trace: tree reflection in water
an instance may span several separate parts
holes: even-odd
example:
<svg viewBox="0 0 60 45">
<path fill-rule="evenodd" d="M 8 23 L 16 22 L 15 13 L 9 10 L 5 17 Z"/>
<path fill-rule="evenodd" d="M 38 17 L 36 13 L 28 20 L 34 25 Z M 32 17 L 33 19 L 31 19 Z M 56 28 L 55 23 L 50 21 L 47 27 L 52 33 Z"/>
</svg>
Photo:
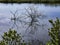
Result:
<svg viewBox="0 0 60 45">
<path fill-rule="evenodd" d="M 11 28 L 14 28 L 16 26 L 18 30 L 18 25 L 19 27 L 18 22 L 22 24 L 23 23 L 25 22 L 20 18 L 24 18 L 19 15 L 18 17 L 18 13 L 17 15 L 18 11 L 17 9 L 14 14 L 12 11 L 10 11 L 12 15 L 10 19 L 11 21 L 12 23 L 13 21 L 13 24 Z"/>
<path fill-rule="evenodd" d="M 27 14 L 27 19 L 30 18 L 29 22 L 25 24 L 28 24 L 28 26 L 26 30 L 28 30 L 29 30 L 30 27 L 30 34 L 31 32 L 33 34 L 37 29 L 38 31 L 38 27 L 43 27 L 47 25 L 45 24 L 40 24 L 41 21 L 39 21 L 43 19 L 47 17 L 46 16 L 40 13 L 37 9 L 38 8 L 32 7 L 34 8 L 30 7 L 27 9 L 25 7 L 25 9 L 27 13 L 26 16 Z M 26 31 L 26 32 L 27 32 L 28 31 Z"/>
<path fill-rule="evenodd" d="M 19 15 L 19 16 L 15 14 L 19 11 L 17 9 L 14 14 L 12 11 L 10 11 L 13 16 L 12 18 L 11 16 L 11 21 L 13 21 L 13 26 L 12 27 L 13 29 L 15 25 L 18 29 L 18 24 L 17 26 L 18 23 L 16 22 L 20 22 L 21 24 L 24 23 L 25 25 L 29 25 L 28 26 L 26 30 L 26 33 L 28 29 L 29 30 L 30 28 L 30 33 L 34 33 L 37 29 L 38 31 L 38 27 L 42 27 L 46 26 L 46 24 L 42 24 L 40 23 L 41 21 L 39 20 L 44 20 L 42 19 L 46 18 L 46 16 L 42 14 L 40 14 L 42 13 L 38 11 L 37 8 L 33 7 L 34 8 L 30 7 L 29 8 L 25 8 L 26 14 L 24 13 L 23 17 L 22 17 Z M 28 19 L 29 18 L 28 22 L 26 19 Z M 24 18 L 22 19 L 20 18 Z M 25 16 L 26 16 L 26 17 L 25 18 Z"/>
</svg>

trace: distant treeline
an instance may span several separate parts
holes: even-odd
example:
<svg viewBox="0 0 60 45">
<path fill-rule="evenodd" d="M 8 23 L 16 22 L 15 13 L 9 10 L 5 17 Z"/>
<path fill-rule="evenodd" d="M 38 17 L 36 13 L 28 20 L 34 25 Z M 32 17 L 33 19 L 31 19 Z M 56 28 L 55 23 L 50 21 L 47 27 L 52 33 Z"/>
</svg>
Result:
<svg viewBox="0 0 60 45">
<path fill-rule="evenodd" d="M 0 3 L 60 3 L 60 0 L 0 0 Z"/>
</svg>

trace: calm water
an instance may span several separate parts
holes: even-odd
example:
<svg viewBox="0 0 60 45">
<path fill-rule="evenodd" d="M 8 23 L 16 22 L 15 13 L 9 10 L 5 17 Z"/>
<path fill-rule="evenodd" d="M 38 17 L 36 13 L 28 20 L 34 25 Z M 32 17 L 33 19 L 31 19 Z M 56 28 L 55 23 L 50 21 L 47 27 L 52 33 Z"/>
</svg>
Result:
<svg viewBox="0 0 60 45">
<path fill-rule="evenodd" d="M 31 34 L 28 34 L 28 32 L 27 33 L 25 33 L 25 29 L 26 29 L 26 27 L 23 28 L 21 25 L 21 23 L 18 29 L 15 26 L 14 29 L 16 29 L 18 33 L 22 33 L 22 35 L 26 34 L 27 36 L 24 38 L 29 40 L 29 39 L 39 39 L 41 41 L 45 42 L 49 40 L 49 36 L 48 36 L 48 30 L 47 30 L 50 27 L 50 25 L 48 21 L 49 19 L 55 19 L 56 17 L 59 17 L 60 18 L 60 6 L 49 6 L 49 5 L 44 5 L 44 4 L 27 4 L 25 3 L 25 4 L 0 4 L 0 37 L 4 32 L 8 31 L 8 30 L 13 25 L 13 22 L 9 18 L 11 18 L 12 15 L 10 11 L 15 12 L 16 10 L 19 10 L 18 13 L 16 14 L 16 16 L 19 16 L 20 15 L 20 16 L 23 15 L 23 12 L 25 12 L 25 8 L 32 7 L 35 6 L 37 8 L 37 10 L 48 17 L 44 19 L 45 23 L 47 24 L 47 26 L 45 26 L 45 29 L 39 28 L 39 30 L 38 31 L 36 31 L 36 33 L 32 35 Z M 42 22 L 42 21 L 41 21 Z M 28 34 L 28 35 L 27 34 Z"/>
</svg>

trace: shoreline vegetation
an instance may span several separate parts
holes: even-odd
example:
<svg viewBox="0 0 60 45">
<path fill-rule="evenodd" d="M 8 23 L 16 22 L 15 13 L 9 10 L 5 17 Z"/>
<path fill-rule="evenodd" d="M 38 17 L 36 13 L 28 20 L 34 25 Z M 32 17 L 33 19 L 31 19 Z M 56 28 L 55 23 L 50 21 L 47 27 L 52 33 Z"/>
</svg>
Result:
<svg viewBox="0 0 60 45">
<path fill-rule="evenodd" d="M 60 0 L 0 0 L 0 3 L 43 3 L 54 4 L 60 4 Z"/>
</svg>

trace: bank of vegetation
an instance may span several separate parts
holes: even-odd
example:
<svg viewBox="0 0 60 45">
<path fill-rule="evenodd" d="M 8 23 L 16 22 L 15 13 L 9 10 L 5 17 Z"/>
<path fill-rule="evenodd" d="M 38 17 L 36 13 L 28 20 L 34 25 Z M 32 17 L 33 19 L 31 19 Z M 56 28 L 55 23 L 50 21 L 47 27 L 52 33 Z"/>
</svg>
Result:
<svg viewBox="0 0 60 45">
<path fill-rule="evenodd" d="M 0 3 L 60 3 L 60 0 L 0 0 Z"/>
</svg>

